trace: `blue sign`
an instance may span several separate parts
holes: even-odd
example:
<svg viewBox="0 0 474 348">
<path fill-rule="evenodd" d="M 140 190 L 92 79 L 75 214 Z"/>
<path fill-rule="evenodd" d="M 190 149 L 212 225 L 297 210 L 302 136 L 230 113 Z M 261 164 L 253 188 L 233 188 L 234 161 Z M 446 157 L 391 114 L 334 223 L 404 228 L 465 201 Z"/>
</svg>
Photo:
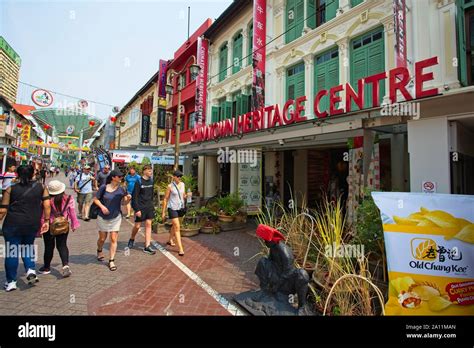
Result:
<svg viewBox="0 0 474 348">
<path fill-rule="evenodd" d="M 153 164 L 170 165 L 174 165 L 175 157 L 176 156 L 165 155 L 159 156 L 153 155 L 151 158 L 151 163 Z M 184 163 L 184 157 L 186 156 L 180 156 L 179 161 L 179 165 L 183 165 Z"/>
</svg>

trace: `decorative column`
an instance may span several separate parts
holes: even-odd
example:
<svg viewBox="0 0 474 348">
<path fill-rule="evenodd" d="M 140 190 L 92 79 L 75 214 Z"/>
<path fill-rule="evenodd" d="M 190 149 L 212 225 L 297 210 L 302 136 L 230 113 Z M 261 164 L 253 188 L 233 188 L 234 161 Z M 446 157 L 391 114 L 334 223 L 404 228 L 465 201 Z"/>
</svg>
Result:
<svg viewBox="0 0 474 348">
<path fill-rule="evenodd" d="M 285 92 L 284 75 L 286 71 L 286 67 L 279 67 L 276 69 L 277 75 L 277 83 L 278 85 L 276 89 L 276 104 L 279 104 L 281 107 L 283 102 L 285 102 L 284 98 Z"/>
<path fill-rule="evenodd" d="M 305 111 L 306 109 L 305 116 L 308 118 L 314 118 L 313 108 L 314 88 L 314 54 L 311 53 L 304 56 L 303 58 L 305 65 L 305 95 L 307 98 L 305 105 Z"/>
<path fill-rule="evenodd" d="M 248 36 L 248 29 L 247 27 L 243 29 L 242 30 L 242 61 L 240 62 L 241 66 L 241 70 L 242 69 L 247 66 L 248 58 L 243 58 L 246 57 L 247 57 L 249 44 L 250 44 L 248 41 L 249 37 Z"/>
<path fill-rule="evenodd" d="M 335 42 L 338 46 L 339 50 L 339 84 L 344 84 L 350 81 L 349 46 L 349 38 L 346 37 Z M 342 98 L 342 100 L 345 100 L 345 89 L 339 94 Z M 345 110 L 345 103 L 341 103 L 341 107 Z"/>
<path fill-rule="evenodd" d="M 233 37 L 229 39 L 227 45 L 228 52 L 228 56 L 227 61 L 228 59 L 227 70 L 225 76 L 228 77 L 232 75 L 234 61 L 233 63 Z"/>
</svg>

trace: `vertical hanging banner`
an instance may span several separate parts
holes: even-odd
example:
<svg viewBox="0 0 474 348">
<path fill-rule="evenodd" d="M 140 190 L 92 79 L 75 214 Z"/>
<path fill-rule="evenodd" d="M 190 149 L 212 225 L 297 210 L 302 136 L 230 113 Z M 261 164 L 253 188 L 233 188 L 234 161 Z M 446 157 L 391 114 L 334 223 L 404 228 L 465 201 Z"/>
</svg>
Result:
<svg viewBox="0 0 474 348">
<path fill-rule="evenodd" d="M 158 97 L 161 98 L 166 98 L 166 81 L 167 65 L 167 61 L 165 60 L 160 59 L 159 64 L 158 84 Z"/>
<path fill-rule="evenodd" d="M 405 67 L 406 69 L 407 63 L 406 40 L 406 4 L 405 0 L 394 0 L 393 4 L 394 12 L 394 24 L 395 38 L 396 42 L 395 45 L 395 49 L 396 61 L 397 67 Z"/>
<path fill-rule="evenodd" d="M 27 151 L 29 147 L 29 143 L 30 139 L 31 128 L 29 124 L 27 124 L 23 126 L 21 134 L 21 141 L 20 148 L 25 149 L 23 150 Z"/>
<path fill-rule="evenodd" d="M 149 143 L 150 139 L 150 116 L 148 115 L 142 115 L 141 130 L 141 143 Z"/>
<path fill-rule="evenodd" d="M 207 97 L 207 86 L 208 64 L 208 50 L 209 44 L 207 40 L 202 37 L 198 37 L 197 44 L 197 64 L 200 69 L 196 81 L 195 108 L 195 117 L 196 125 L 200 125 L 205 124 L 206 107 Z"/>
<path fill-rule="evenodd" d="M 253 65 L 252 100 L 252 110 L 262 109 L 265 105 L 265 74 L 266 52 L 266 0 L 254 0 L 253 17 L 253 53 L 252 57 Z"/>
</svg>

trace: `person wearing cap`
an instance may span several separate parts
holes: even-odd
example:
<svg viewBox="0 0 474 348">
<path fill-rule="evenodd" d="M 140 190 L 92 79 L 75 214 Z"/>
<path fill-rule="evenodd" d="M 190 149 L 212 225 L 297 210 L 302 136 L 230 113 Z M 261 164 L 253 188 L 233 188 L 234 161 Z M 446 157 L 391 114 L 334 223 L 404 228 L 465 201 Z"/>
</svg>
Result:
<svg viewBox="0 0 474 348">
<path fill-rule="evenodd" d="M 115 256 L 117 248 L 118 238 L 118 234 L 122 220 L 121 206 L 126 204 L 131 200 L 131 195 L 120 185 L 124 175 L 117 169 L 113 169 L 107 179 L 107 184 L 100 187 L 94 200 L 94 204 L 98 205 L 100 209 L 97 219 L 97 223 L 99 231 L 99 238 L 97 244 L 97 257 L 98 261 L 102 261 L 104 257 L 102 253 L 102 249 L 108 235 L 110 235 L 109 261 L 108 263 L 110 271 L 114 271 L 118 268 L 115 264 Z"/>
<path fill-rule="evenodd" d="M 90 170 L 92 168 L 87 164 L 83 166 L 83 171 L 79 174 L 75 180 L 75 191 L 78 195 L 78 199 L 79 211 L 84 221 L 89 221 L 89 213 L 90 207 L 92 203 L 93 197 L 93 183 L 96 188 L 96 181 L 93 175 Z"/>
<path fill-rule="evenodd" d="M 298 307 L 302 308 L 306 302 L 306 298 L 308 290 L 309 275 L 304 269 L 295 269 L 293 252 L 286 243 L 282 243 L 285 239 L 284 235 L 276 229 L 266 225 L 260 224 L 257 228 L 256 235 L 264 240 L 265 244 L 269 249 L 269 256 L 261 258 L 258 263 L 256 268 L 255 273 L 259 279 L 262 292 L 259 296 L 263 296 L 267 293 L 274 293 L 280 292 L 286 295 L 297 293 L 298 297 Z"/>
<path fill-rule="evenodd" d="M 172 222 L 172 226 L 170 230 L 170 237 L 167 244 L 171 246 L 175 246 L 174 240 L 176 240 L 179 250 L 179 256 L 184 256 L 184 251 L 181 240 L 180 229 L 179 211 L 185 208 L 185 186 L 181 179 L 183 175 L 182 171 L 177 170 L 173 172 L 172 182 L 168 186 L 164 199 L 162 209 L 162 218 L 165 222 L 165 214 L 167 209 L 168 215 Z"/>
<path fill-rule="evenodd" d="M 103 169 L 97 175 L 97 186 L 100 187 L 106 184 L 107 178 L 110 174 L 110 167 L 109 165 L 105 165 Z"/>
<path fill-rule="evenodd" d="M 49 226 L 51 226 L 55 218 L 59 216 L 64 212 L 62 216 L 68 219 L 70 224 L 70 229 L 74 232 L 80 225 L 76 213 L 74 199 L 69 195 L 65 194 L 66 185 L 58 180 L 51 180 L 47 186 L 51 200 L 51 212 L 49 216 Z M 39 269 L 39 273 L 43 274 L 47 274 L 51 273 L 51 263 L 54 253 L 54 248 L 56 247 L 60 256 L 62 264 L 62 273 L 63 277 L 69 277 L 71 274 L 69 263 L 69 251 L 67 245 L 67 239 L 70 232 L 53 236 L 49 230 L 47 232 L 42 234 L 44 245 L 44 265 Z M 46 220 L 43 212 L 41 222 L 42 224 Z"/>
<path fill-rule="evenodd" d="M 133 248 L 135 238 L 141 226 L 142 222 L 145 222 L 145 243 L 143 251 L 149 255 L 153 255 L 157 252 L 151 248 L 151 239 L 152 221 L 155 217 L 154 198 L 153 200 L 154 190 L 154 185 L 152 177 L 152 167 L 146 164 L 143 168 L 142 178 L 135 182 L 135 186 L 133 190 L 132 206 L 135 212 L 135 223 L 128 244 L 129 249 Z"/>
</svg>

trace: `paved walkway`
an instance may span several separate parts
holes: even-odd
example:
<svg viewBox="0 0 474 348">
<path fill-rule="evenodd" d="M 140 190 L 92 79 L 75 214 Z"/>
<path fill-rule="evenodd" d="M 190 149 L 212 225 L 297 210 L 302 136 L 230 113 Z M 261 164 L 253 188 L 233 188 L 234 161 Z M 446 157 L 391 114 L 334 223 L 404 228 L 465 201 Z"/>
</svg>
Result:
<svg viewBox="0 0 474 348">
<path fill-rule="evenodd" d="M 255 228 L 250 225 L 245 230 L 208 235 L 202 234 L 189 238 L 184 238 L 185 257 L 179 257 L 177 248 L 166 246 L 167 234 L 152 234 L 153 238 L 159 242 L 161 247 L 157 254 L 152 256 L 142 252 L 144 239 L 141 234 L 137 237 L 134 249 L 125 252 L 132 225 L 124 219 L 121 226 L 116 263 L 118 270 L 112 273 L 108 268 L 106 262 L 97 262 L 96 255 L 97 229 L 95 220 L 87 222 L 80 220 L 81 226 L 77 231 L 69 235 L 70 264 L 73 275 L 69 278 L 63 279 L 60 272 L 61 266 L 59 255 L 56 250 L 52 265 L 52 273 L 48 275 L 39 275 L 41 281 L 32 287 L 26 284 L 24 268 L 20 260 L 18 290 L 8 293 L 0 290 L 0 315 L 184 315 L 245 315 L 231 300 L 235 294 L 252 289 L 258 288 L 254 271 L 258 258 L 250 259 L 259 252 L 260 246 L 254 232 Z M 39 253 L 37 269 L 42 266 L 43 242 L 39 237 L 36 241 Z M 4 260 L 0 264 L 0 274 L 4 281 Z M 108 241 L 103 250 L 108 256 Z M 60 174 L 59 179 L 66 183 L 64 175 Z M 68 188 L 67 193 L 73 193 Z"/>
</svg>

